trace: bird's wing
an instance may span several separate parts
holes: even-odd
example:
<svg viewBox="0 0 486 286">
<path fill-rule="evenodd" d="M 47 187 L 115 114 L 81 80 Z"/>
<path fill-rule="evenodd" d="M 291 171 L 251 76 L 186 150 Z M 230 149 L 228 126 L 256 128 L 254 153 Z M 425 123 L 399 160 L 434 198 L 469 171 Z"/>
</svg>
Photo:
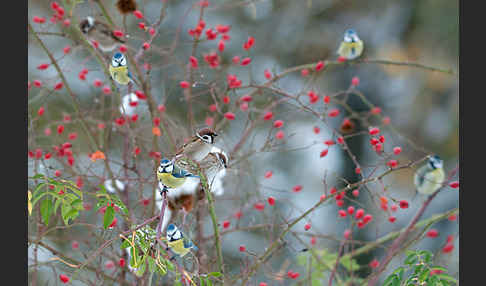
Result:
<svg viewBox="0 0 486 286">
<path fill-rule="evenodd" d="M 177 178 L 192 177 L 198 177 L 191 173 L 174 165 L 174 170 L 172 174 L 173 176 Z"/>
<path fill-rule="evenodd" d="M 195 246 L 189 238 L 183 237 L 184 248 L 192 248 L 196 250 L 198 249 L 197 246 Z"/>
<path fill-rule="evenodd" d="M 414 182 L 415 186 L 419 187 L 420 186 L 424 183 L 425 175 L 427 170 L 427 166 L 425 164 L 424 166 L 420 167 L 416 172 L 414 176 Z"/>
<path fill-rule="evenodd" d="M 337 51 L 337 54 L 340 55 L 344 54 L 346 46 L 345 42 L 341 42 L 341 43 Z"/>
</svg>

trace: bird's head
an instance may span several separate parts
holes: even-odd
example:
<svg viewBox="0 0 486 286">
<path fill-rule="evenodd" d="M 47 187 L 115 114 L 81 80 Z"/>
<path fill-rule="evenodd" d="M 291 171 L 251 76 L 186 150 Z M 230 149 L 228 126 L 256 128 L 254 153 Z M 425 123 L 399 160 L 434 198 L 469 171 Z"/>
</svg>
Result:
<svg viewBox="0 0 486 286">
<path fill-rule="evenodd" d="M 166 236 L 168 241 L 175 241 L 180 239 L 183 237 L 182 234 L 178 228 L 173 224 L 169 224 L 167 228 L 167 232 Z"/>
<path fill-rule="evenodd" d="M 165 158 L 163 159 L 162 159 L 158 168 L 158 172 L 161 173 L 172 173 L 172 172 L 174 168 L 174 163 L 171 161 Z"/>
<path fill-rule="evenodd" d="M 89 16 L 80 22 L 79 26 L 82 33 L 87 34 L 94 26 L 95 21 L 93 17 Z"/>
<path fill-rule="evenodd" d="M 443 166 L 443 160 L 437 155 L 435 155 L 430 157 L 428 163 L 431 168 L 434 169 L 442 168 Z"/>
<path fill-rule="evenodd" d="M 126 66 L 126 59 L 125 57 L 122 53 L 118 52 L 117 52 L 113 55 L 112 60 L 112 65 L 113 67 Z"/>
<path fill-rule="evenodd" d="M 359 41 L 359 38 L 356 32 L 352 29 L 349 29 L 345 31 L 344 37 L 344 41 L 347 42 L 355 42 Z"/>
<path fill-rule="evenodd" d="M 215 137 L 218 136 L 212 129 L 208 128 L 204 128 L 196 132 L 196 136 L 204 142 L 208 144 L 213 144 L 214 142 Z"/>
</svg>

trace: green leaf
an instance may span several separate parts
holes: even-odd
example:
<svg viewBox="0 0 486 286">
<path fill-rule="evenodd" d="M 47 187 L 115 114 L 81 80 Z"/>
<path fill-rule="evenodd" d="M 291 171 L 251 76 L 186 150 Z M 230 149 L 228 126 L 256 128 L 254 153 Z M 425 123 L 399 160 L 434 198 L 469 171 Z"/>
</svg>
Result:
<svg viewBox="0 0 486 286">
<path fill-rule="evenodd" d="M 416 263 L 417 261 L 417 257 L 415 252 L 414 252 L 410 254 L 409 254 L 405 260 L 404 263 L 408 265 L 412 265 Z"/>
<path fill-rule="evenodd" d="M 213 285 L 210 279 L 208 278 L 206 278 L 206 283 L 208 286 L 212 286 Z"/>
<path fill-rule="evenodd" d="M 419 281 L 426 281 L 427 277 L 428 278 L 430 271 L 429 269 L 425 269 L 420 275 L 419 277 Z"/>
<path fill-rule="evenodd" d="M 46 199 L 42 201 L 40 208 L 42 219 L 46 226 L 48 226 L 50 215 L 51 217 L 52 209 L 52 202 L 50 198 L 46 198 Z"/>
<path fill-rule="evenodd" d="M 144 273 L 146 269 L 146 262 L 144 259 L 138 268 L 136 272 L 137 277 L 138 276 L 142 276 Z"/>
<path fill-rule="evenodd" d="M 396 279 L 397 277 L 398 276 L 394 274 L 389 276 L 384 280 L 383 284 L 384 286 L 388 286 L 391 285 L 392 281 Z"/>
<path fill-rule="evenodd" d="M 167 267 L 170 271 L 174 271 L 175 269 L 174 265 L 169 261 L 167 259 L 166 262 Z"/>
<path fill-rule="evenodd" d="M 57 212 L 57 210 L 62 201 L 63 200 L 57 199 L 55 202 L 53 212 L 55 215 Z"/>
<path fill-rule="evenodd" d="M 104 216 L 103 223 L 104 229 L 107 229 L 109 225 L 113 222 L 115 216 L 115 212 L 113 207 L 112 206 L 108 206 L 106 209 Z"/>
<path fill-rule="evenodd" d="M 78 217 L 79 213 L 80 212 L 76 209 L 72 208 L 64 215 L 63 214 L 63 218 L 65 225 L 68 225 L 70 219 L 73 220 Z"/>
<path fill-rule="evenodd" d="M 112 195 L 111 197 L 116 205 L 127 215 L 129 214 L 128 210 L 124 203 L 119 199 L 117 195 Z"/>
<path fill-rule="evenodd" d="M 452 282 L 457 284 L 457 280 L 453 277 L 447 274 L 443 273 L 442 274 L 438 274 L 436 275 L 440 280 L 444 280 Z"/>
<path fill-rule="evenodd" d="M 77 199 L 71 202 L 72 209 L 73 208 L 78 210 L 82 210 L 84 209 L 83 205 L 83 201 L 81 199 Z"/>
<path fill-rule="evenodd" d="M 46 177 L 42 174 L 37 174 L 33 176 L 32 179 L 42 179 L 40 178 L 44 179 Z"/>
<path fill-rule="evenodd" d="M 205 279 L 204 281 L 203 277 L 199 277 L 200 282 L 200 286 L 205 286 L 205 281 L 204 283 Z"/>
<path fill-rule="evenodd" d="M 50 194 L 47 192 L 44 192 L 40 193 L 36 193 L 40 195 L 36 196 L 34 194 L 34 199 L 32 201 L 32 206 L 34 207 L 37 202 L 44 196 Z"/>
<path fill-rule="evenodd" d="M 219 272 L 212 272 L 207 275 L 209 276 L 216 277 L 220 277 L 223 275 Z"/>
<path fill-rule="evenodd" d="M 120 249 L 124 249 L 132 245 L 130 243 L 128 240 L 123 240 L 122 244 L 120 245 Z"/>
<path fill-rule="evenodd" d="M 150 256 L 147 256 L 147 260 L 149 272 L 151 273 L 155 272 L 156 268 L 155 260 Z"/>
</svg>

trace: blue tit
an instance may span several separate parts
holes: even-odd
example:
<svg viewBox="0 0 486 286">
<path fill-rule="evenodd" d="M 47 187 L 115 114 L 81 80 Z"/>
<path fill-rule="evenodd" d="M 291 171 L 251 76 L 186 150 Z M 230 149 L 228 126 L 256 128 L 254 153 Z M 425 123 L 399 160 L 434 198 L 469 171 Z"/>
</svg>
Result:
<svg viewBox="0 0 486 286">
<path fill-rule="evenodd" d="M 191 249 L 198 250 L 197 246 L 194 245 L 190 239 L 186 238 L 180 230 L 173 224 L 169 224 L 167 228 L 167 232 L 166 236 L 167 240 L 167 245 L 173 252 L 181 257 L 185 256 Z"/>
<path fill-rule="evenodd" d="M 414 183 L 416 188 L 418 192 L 422 194 L 429 195 L 441 188 L 445 178 L 445 174 L 443 168 L 443 162 L 438 155 L 434 155 L 429 158 L 427 163 L 421 167 L 417 170 L 414 176 Z"/>
<path fill-rule="evenodd" d="M 352 60 L 357 58 L 362 54 L 364 47 L 363 41 L 359 39 L 359 38 L 357 34 L 354 30 L 350 29 L 346 30 L 344 35 L 344 39 L 341 43 L 338 49 L 337 54 L 342 57 L 346 58 L 348 60 Z"/>
<path fill-rule="evenodd" d="M 160 184 L 165 187 L 171 189 L 175 189 L 181 187 L 185 183 L 188 178 L 200 178 L 187 171 L 180 168 L 174 164 L 174 162 L 164 158 L 161 161 L 159 166 L 157 170 L 157 178 Z M 164 189 L 166 188 L 161 188 Z"/>
<path fill-rule="evenodd" d="M 184 156 L 196 162 L 201 162 L 211 151 L 212 145 L 214 144 L 215 138 L 217 135 L 212 129 L 208 128 L 203 128 L 196 133 L 187 143 L 183 145 L 181 149 L 177 152 L 176 156 Z"/>
<path fill-rule="evenodd" d="M 128 69 L 126 57 L 121 53 L 117 52 L 113 55 L 112 60 L 109 69 L 112 79 L 118 83 L 122 85 L 127 85 L 131 80 L 132 82 L 132 77 Z"/>
<path fill-rule="evenodd" d="M 122 38 L 115 36 L 113 32 L 107 24 L 88 16 L 80 22 L 79 27 L 81 31 L 87 38 L 90 42 L 97 41 L 99 49 L 103 52 L 110 52 L 114 50 L 118 44 L 125 43 L 125 42 Z"/>
</svg>

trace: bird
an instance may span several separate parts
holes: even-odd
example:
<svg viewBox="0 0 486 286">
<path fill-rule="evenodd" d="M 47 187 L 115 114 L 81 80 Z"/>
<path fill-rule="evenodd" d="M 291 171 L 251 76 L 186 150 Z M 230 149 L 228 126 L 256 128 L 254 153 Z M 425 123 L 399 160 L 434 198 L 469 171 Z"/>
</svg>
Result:
<svg viewBox="0 0 486 286">
<path fill-rule="evenodd" d="M 161 228 L 164 230 L 171 220 L 178 214 L 179 210 L 183 211 L 182 225 L 184 225 L 187 214 L 192 211 L 197 201 L 204 199 L 205 195 L 204 191 L 198 180 L 186 180 L 186 182 L 178 188 L 170 190 L 167 194 L 167 199 L 168 203 L 165 211 Z M 226 167 L 227 169 L 229 159 L 225 151 L 217 147 L 213 146 L 210 152 L 199 164 L 202 171 L 206 176 L 210 192 L 217 196 L 224 194 L 223 184 L 223 180 L 226 174 Z M 160 210 L 162 203 L 161 201 L 162 197 L 160 192 L 156 192 L 156 198 L 157 206 Z"/>
<path fill-rule="evenodd" d="M 210 152 L 213 145 L 215 141 L 215 137 L 219 135 L 215 131 L 210 128 L 206 127 L 196 132 L 194 136 L 176 152 L 176 157 L 180 157 L 184 156 L 196 162 L 202 161 Z"/>
<path fill-rule="evenodd" d="M 157 179 L 161 185 L 161 189 L 175 189 L 181 187 L 185 183 L 188 178 L 195 178 L 199 179 L 199 177 L 175 165 L 174 161 L 169 160 L 165 158 L 161 160 L 161 161 L 159 166 L 157 170 Z"/>
<path fill-rule="evenodd" d="M 122 85 L 126 85 L 130 82 L 133 81 L 132 76 L 128 69 L 126 58 L 122 53 L 118 52 L 117 52 L 113 55 L 112 60 L 109 69 L 112 79 L 118 83 Z"/>
<path fill-rule="evenodd" d="M 192 241 L 186 237 L 184 235 L 174 224 L 170 224 L 167 228 L 166 239 L 167 237 L 167 246 L 176 254 L 181 257 L 183 257 L 192 249 L 196 251 L 198 250 L 198 247 L 192 243 Z M 171 258 L 172 260 L 175 256 Z"/>
<path fill-rule="evenodd" d="M 98 43 L 98 48 L 103 52 L 110 52 L 114 50 L 118 44 L 122 44 L 126 42 L 120 37 L 116 36 L 107 24 L 98 20 L 96 20 L 92 17 L 88 16 L 80 22 L 79 27 L 82 33 L 86 35 L 89 41 L 93 42 L 94 41 Z"/>
<path fill-rule="evenodd" d="M 443 161 L 438 155 L 430 156 L 426 164 L 421 167 L 415 172 L 414 179 L 414 183 L 418 193 L 428 195 L 432 194 L 441 188 L 445 178 L 445 174 L 443 168 Z"/>
<path fill-rule="evenodd" d="M 356 32 L 352 29 L 349 29 L 345 31 L 344 38 L 339 47 L 337 53 L 339 56 L 343 57 L 348 60 L 352 60 L 357 58 L 362 54 L 364 47 L 363 41 L 359 38 Z"/>
</svg>

